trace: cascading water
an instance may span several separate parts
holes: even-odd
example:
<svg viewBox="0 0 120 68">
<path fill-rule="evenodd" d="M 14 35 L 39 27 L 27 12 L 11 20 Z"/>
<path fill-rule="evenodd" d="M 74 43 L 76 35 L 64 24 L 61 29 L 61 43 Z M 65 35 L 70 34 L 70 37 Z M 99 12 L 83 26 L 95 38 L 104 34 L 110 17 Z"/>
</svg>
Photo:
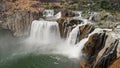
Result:
<svg viewBox="0 0 120 68">
<path fill-rule="evenodd" d="M 89 20 L 93 20 L 91 19 L 96 15 L 98 14 L 95 12 L 91 12 L 89 19 Z"/>
<path fill-rule="evenodd" d="M 26 51 L 32 51 L 36 52 L 36 51 L 43 54 L 58 54 L 66 56 L 70 58 L 79 58 L 80 48 L 75 44 L 77 39 L 77 35 L 79 31 L 79 27 L 83 25 L 84 24 L 81 24 L 77 26 L 74 28 L 73 29 L 68 36 L 67 39 L 64 39 L 60 37 L 60 31 L 59 33 L 58 23 L 54 21 L 38 21 L 36 20 L 32 22 L 30 36 L 27 40 L 27 43 L 29 43 L 32 45 L 26 45 L 26 47 L 22 48 Z"/>
<path fill-rule="evenodd" d="M 47 22 L 49 21 L 40 21 L 34 20 L 36 21 L 33 21 L 31 28 L 30 39 L 36 41 L 34 42 L 47 43 L 55 42 L 60 39 L 59 29 L 58 26 L 57 22 L 51 21 Z M 56 39 L 57 39 L 57 40 L 56 41 Z M 52 40 L 52 41 L 51 42 L 51 40 Z"/>
<path fill-rule="evenodd" d="M 95 34 L 93 33 L 97 33 L 95 32 L 99 30 L 98 29 L 94 31 L 86 38 L 77 43 L 76 44 L 77 36 L 79 31 L 79 27 L 86 24 L 87 23 L 83 24 L 80 24 L 76 26 L 76 27 L 72 29 L 72 31 L 68 34 L 67 39 L 64 39 L 60 37 L 60 31 L 59 33 L 58 23 L 54 21 L 39 21 L 35 20 L 35 22 L 34 20 L 31 26 L 31 33 L 29 39 L 27 41 L 31 43 L 31 42 L 35 44 L 30 46 L 29 44 L 29 48 L 27 45 L 28 52 L 29 50 L 33 51 L 32 50 L 36 52 L 36 51 L 43 54 L 58 54 L 66 56 L 70 58 L 80 58 L 82 55 L 82 49 L 84 46 L 84 45 L 88 40 L 90 35 Z"/>
<path fill-rule="evenodd" d="M 84 25 L 86 24 L 80 24 L 78 25 L 68 34 L 67 39 L 68 40 L 66 40 L 69 45 L 75 45 L 77 38 L 78 33 L 81 33 L 79 31 L 79 27 Z"/>
<path fill-rule="evenodd" d="M 79 25 L 77 26 L 72 30 L 68 36 L 67 41 L 68 44 L 71 45 L 75 45 L 77 36 L 79 29 Z"/>
<path fill-rule="evenodd" d="M 56 20 L 57 19 L 61 18 L 62 15 L 61 12 L 58 12 L 55 16 Z"/>
<path fill-rule="evenodd" d="M 77 41 L 77 40 L 80 36 L 80 27 L 87 24 L 88 22 L 88 20 L 84 19 L 81 18 L 81 16 L 78 17 L 80 17 L 83 22 L 83 23 L 76 25 L 74 24 L 73 26 L 69 26 L 68 29 L 65 25 L 67 24 L 65 23 L 61 26 L 64 26 L 66 31 L 67 29 L 68 31 L 67 38 L 65 39 L 61 38 L 60 35 L 59 26 L 57 22 L 55 21 L 38 20 L 34 20 L 32 23 L 31 27 L 30 36 L 27 40 L 24 41 L 23 45 L 19 46 L 21 47 L 19 48 L 17 53 L 12 54 L 12 58 L 13 57 L 19 54 L 23 56 L 24 54 L 26 55 L 27 53 L 27 55 L 32 53 L 33 54 L 37 54 L 37 55 L 37 57 L 36 56 L 32 56 L 34 58 L 32 58 L 29 55 L 28 58 L 30 57 L 27 61 L 30 62 L 28 60 L 33 60 L 34 61 L 34 59 L 40 57 L 41 56 L 44 54 L 45 55 L 49 55 L 51 59 L 51 57 L 56 59 L 58 61 L 56 62 L 55 60 L 54 64 L 60 64 L 57 62 L 61 60 L 61 58 L 57 57 L 55 57 L 51 56 L 51 53 L 53 55 L 61 55 L 67 57 L 71 59 L 72 58 L 73 60 L 73 58 L 78 60 L 79 61 L 84 60 L 84 59 L 83 55 L 82 50 L 85 44 L 89 39 L 90 36 L 96 33 L 101 33 L 104 31 L 101 29 L 97 28 L 85 38 L 81 39 L 83 40 Z M 61 17 L 61 12 L 60 12 L 54 16 L 57 19 Z M 43 66 L 39 66 L 40 62 L 39 64 L 38 62 L 38 67 L 42 67 Z M 32 65 L 31 63 L 31 65 L 35 66 L 34 62 Z M 80 68 L 78 67 L 74 67 L 74 68 Z M 66 68 L 70 68 L 67 64 L 68 67 Z M 47 61 L 41 60 L 45 62 Z M 2 62 L 4 61 L 0 61 L 0 63 Z M 72 68 L 73 68 L 72 65 L 71 68 Z M 91 29 L 90 27 L 90 29 L 89 32 Z M 39 60 L 38 58 L 37 61 Z M 26 62 L 26 58 L 25 60 Z M 46 64 L 45 66 L 47 66 Z"/>
</svg>

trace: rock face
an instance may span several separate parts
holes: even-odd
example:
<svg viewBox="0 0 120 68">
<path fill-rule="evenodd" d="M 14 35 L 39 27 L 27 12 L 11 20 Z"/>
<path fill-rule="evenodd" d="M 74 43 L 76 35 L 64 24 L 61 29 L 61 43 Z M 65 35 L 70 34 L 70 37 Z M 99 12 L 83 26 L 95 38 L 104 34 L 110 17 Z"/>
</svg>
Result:
<svg viewBox="0 0 120 68">
<path fill-rule="evenodd" d="M 87 37 L 89 33 L 90 34 L 95 28 L 93 25 L 89 24 L 83 25 L 83 21 L 79 19 L 75 19 L 71 17 L 63 17 L 57 20 L 59 26 L 60 34 L 62 38 L 66 39 L 70 33 L 73 29 L 74 28 L 79 25 L 79 30 L 77 36 L 76 43 L 81 42 L 79 41 Z M 81 25 L 80 26 L 80 24 L 81 24 Z"/>
<path fill-rule="evenodd" d="M 113 67 L 117 62 L 117 66 L 119 66 L 118 63 L 119 65 L 120 49 L 120 44 L 118 39 L 112 36 L 112 34 L 103 29 L 102 31 L 104 32 L 100 33 L 95 33 L 91 35 L 90 34 L 91 33 L 96 29 L 92 24 L 84 24 L 86 25 L 79 26 L 79 31 L 77 36 L 76 43 L 81 41 L 83 39 L 88 37 L 88 35 L 90 35 L 90 37 L 89 37 L 87 42 L 85 44 L 82 50 L 84 54 L 85 53 L 87 57 L 87 60 L 83 62 L 80 62 L 81 66 L 84 68 L 108 68 Z M 57 20 L 59 26 L 61 37 L 65 39 L 73 28 L 74 28 L 79 24 L 83 23 L 83 21 L 82 20 L 74 19 L 71 17 L 64 17 Z"/>
<path fill-rule="evenodd" d="M 105 33 L 99 33 L 101 34 L 96 33 L 92 35 L 91 35 L 89 39 L 85 45 L 84 46 L 86 47 L 83 48 L 83 52 L 88 53 L 86 54 L 92 58 L 89 58 L 90 61 L 92 61 L 92 60 L 96 55 L 102 48 L 103 46 L 104 48 L 104 45 L 106 38 L 107 37 Z"/>
<path fill-rule="evenodd" d="M 67 33 L 68 35 L 70 31 L 74 28 L 76 28 L 74 27 L 81 23 L 83 22 L 80 20 L 75 20 L 71 18 L 68 18 L 64 17 L 66 18 L 61 18 L 57 20 L 58 24 L 59 24 L 60 34 L 62 38 L 66 38 L 67 37 Z"/>
<path fill-rule="evenodd" d="M 80 27 L 80 33 L 79 40 L 81 40 L 86 37 L 89 35 L 87 34 L 90 34 L 93 30 L 94 32 L 95 27 L 94 26 L 90 24 L 87 24 Z"/>
<path fill-rule="evenodd" d="M 72 11 L 68 10 L 67 10 L 63 10 L 61 11 L 62 13 L 62 17 L 73 17 L 77 15 Z"/>
<path fill-rule="evenodd" d="M 110 65 L 110 67 L 114 65 L 114 63 L 119 63 L 118 60 L 119 55 L 117 55 L 119 52 L 119 40 L 118 40 L 114 38 L 110 36 L 112 35 L 108 35 L 105 33 L 99 33 L 101 34 L 96 33 L 92 35 L 91 35 L 89 39 L 84 46 L 83 51 L 88 57 L 88 61 L 87 59 L 88 63 L 87 66 L 84 68 L 88 68 L 86 67 L 91 68 L 108 68 Z"/>
<path fill-rule="evenodd" d="M 108 50 L 107 48 L 106 51 L 104 53 L 98 60 L 93 67 L 94 68 L 104 68 L 102 67 L 107 68 L 111 63 L 112 62 L 117 58 L 117 51 L 116 51 L 118 43 L 118 40 L 115 40 L 114 43 L 111 44 L 109 48 L 108 46 Z"/>
<path fill-rule="evenodd" d="M 29 34 L 30 26 L 33 20 L 39 19 L 39 18 L 41 15 L 41 11 L 36 9 L 38 9 L 38 7 L 37 5 L 36 7 L 32 5 L 36 5 L 37 2 L 30 0 L 32 1 L 27 0 L 29 1 L 26 0 L 26 1 L 23 0 L 19 2 L 19 0 L 14 1 L 10 0 L 11 1 L 3 1 L 0 5 L 3 5 L 1 6 L 0 7 L 1 9 L 0 14 L 0 19 L 1 23 L 0 24 L 2 28 L 11 30 L 13 32 L 14 36 L 24 36 L 28 34 Z M 31 4 L 28 4 L 29 3 Z"/>
<path fill-rule="evenodd" d="M 22 11 L 16 11 L 18 12 L 13 13 L 15 12 L 12 12 L 3 16 L 2 16 L 1 20 L 4 22 L 1 24 L 3 28 L 11 30 L 14 34 L 16 36 L 22 36 L 26 34 L 27 34 L 29 33 L 25 33 L 29 31 L 30 27 L 31 24 L 33 20 L 38 19 L 39 19 L 39 15 L 40 17 L 39 13 L 28 11 L 24 11 L 20 12 Z"/>
</svg>

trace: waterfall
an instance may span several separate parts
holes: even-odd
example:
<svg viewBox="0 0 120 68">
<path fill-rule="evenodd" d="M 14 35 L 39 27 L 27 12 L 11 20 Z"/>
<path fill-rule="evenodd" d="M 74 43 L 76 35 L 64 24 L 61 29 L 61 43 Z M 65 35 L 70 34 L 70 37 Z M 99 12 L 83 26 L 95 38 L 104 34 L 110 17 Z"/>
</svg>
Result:
<svg viewBox="0 0 120 68">
<path fill-rule="evenodd" d="M 97 28 L 91 33 L 90 33 L 88 37 L 83 39 L 79 42 L 76 43 L 76 41 L 78 37 L 79 36 L 77 36 L 79 32 L 80 34 L 79 30 L 79 26 L 80 27 L 84 25 L 86 25 L 86 23 L 77 25 L 70 31 L 67 37 L 67 39 L 62 39 L 60 36 L 60 34 L 58 24 L 56 21 L 51 21 L 39 20 L 41 21 L 36 20 L 32 22 L 30 36 L 28 41 L 31 43 L 32 42 L 33 44 L 26 46 L 27 51 L 33 51 L 37 52 L 35 51 L 45 54 L 58 54 L 66 56 L 70 58 L 78 58 L 82 57 L 83 53 L 82 54 L 82 49 L 84 46 L 84 45 L 88 40 L 91 35 L 95 33 L 101 33 L 102 31 L 101 29 Z"/>
<path fill-rule="evenodd" d="M 90 36 L 96 33 L 103 33 L 103 30 L 99 28 L 96 28 L 93 32 L 88 35 L 89 36 L 83 39 L 78 43 L 74 46 L 77 46 L 79 49 L 79 57 L 82 57 L 83 53 L 82 54 L 82 50 L 86 42 L 89 40 Z"/>
<path fill-rule="evenodd" d="M 52 42 L 56 42 L 56 38 L 58 41 L 60 37 L 59 30 L 57 22 L 53 21 L 39 21 L 35 20 L 34 22 L 33 20 L 31 27 L 30 38 L 33 40 L 37 42 L 43 42 L 47 43 Z M 51 40 L 52 40 L 52 41 L 51 42 Z"/>
<path fill-rule="evenodd" d="M 55 15 L 56 20 L 57 19 L 61 18 L 62 14 L 63 13 L 59 12 Z"/>
<path fill-rule="evenodd" d="M 29 52 L 33 52 L 43 54 L 59 54 L 65 56 L 69 58 L 75 58 L 79 59 L 80 58 L 79 55 L 80 51 L 81 51 L 79 47 L 75 45 L 76 39 L 77 39 L 77 35 L 79 31 L 79 27 L 83 25 L 84 24 L 81 24 L 77 26 L 71 31 L 70 32 L 67 38 L 68 39 L 62 39 L 60 36 L 59 28 L 58 27 L 58 23 L 54 21 L 49 21 L 39 20 L 41 21 L 36 20 L 32 22 L 30 36 L 27 40 L 27 44 L 23 47 L 21 48 L 23 52 L 27 51 L 29 54 Z"/>
<path fill-rule="evenodd" d="M 77 38 L 78 33 L 79 31 L 79 27 L 83 25 L 84 24 L 79 24 L 81 25 L 76 26 L 69 34 L 67 37 L 67 40 L 66 40 L 68 44 L 73 45 L 75 45 Z"/>
<path fill-rule="evenodd" d="M 81 16 L 82 18 L 82 12 L 78 12 L 80 18 Z"/>
<path fill-rule="evenodd" d="M 30 36 L 28 39 L 28 42 L 33 44 L 27 45 L 23 48 L 20 49 L 24 49 L 26 51 L 32 51 L 42 54 L 40 53 L 45 54 L 58 54 L 66 56 L 70 58 L 81 58 L 83 54 L 82 52 L 82 48 L 83 48 L 85 43 L 88 41 L 90 36 L 95 33 L 101 33 L 102 31 L 102 29 L 96 28 L 93 32 L 88 35 L 88 37 L 83 39 L 79 42 L 79 41 L 76 43 L 78 37 L 79 39 L 78 35 L 80 32 L 79 27 L 80 27 L 87 24 L 87 20 L 83 20 L 84 23 L 82 25 L 82 23 L 78 25 L 73 26 L 76 28 L 71 29 L 71 27 L 70 26 L 70 30 L 67 31 L 69 31 L 66 39 L 61 38 L 60 35 L 59 27 L 57 22 L 56 21 L 52 21 L 38 20 L 34 20 L 32 23 L 31 27 Z M 59 18 L 61 15 L 60 11 L 57 15 L 54 16 L 57 18 Z M 63 25 L 65 25 L 64 23 Z"/>
<path fill-rule="evenodd" d="M 94 12 L 91 12 L 89 19 L 89 20 L 93 20 L 91 19 L 96 15 L 98 14 Z"/>
<path fill-rule="evenodd" d="M 45 17 L 49 17 L 54 16 L 54 10 L 47 9 L 49 10 L 44 10 L 43 13 L 44 18 Z"/>
<path fill-rule="evenodd" d="M 70 33 L 67 40 L 67 43 L 70 44 L 74 45 L 76 41 L 77 35 L 79 30 L 79 26 L 76 26 Z"/>
</svg>

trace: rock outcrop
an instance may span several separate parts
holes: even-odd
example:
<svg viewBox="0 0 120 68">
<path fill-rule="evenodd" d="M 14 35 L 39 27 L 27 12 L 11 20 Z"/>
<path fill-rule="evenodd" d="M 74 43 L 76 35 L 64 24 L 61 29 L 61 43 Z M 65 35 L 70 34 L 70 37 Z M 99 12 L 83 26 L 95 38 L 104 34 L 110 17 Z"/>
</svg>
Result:
<svg viewBox="0 0 120 68">
<path fill-rule="evenodd" d="M 27 34 L 29 34 L 25 32 L 29 32 L 30 27 L 33 20 L 38 19 L 39 19 L 39 15 L 40 17 L 39 13 L 28 11 L 18 11 L 16 12 L 12 12 L 8 14 L 4 15 L 3 15 L 1 19 L 3 22 L 1 25 L 2 28 L 11 30 L 14 34 L 16 36 L 22 36 Z"/>
<path fill-rule="evenodd" d="M 62 13 L 62 17 L 73 17 L 77 15 L 72 11 L 68 10 L 67 10 L 63 10 L 61 11 Z"/>
<path fill-rule="evenodd" d="M 76 20 L 72 18 L 68 17 L 64 17 L 62 18 L 61 18 L 57 20 L 58 24 L 59 24 L 60 34 L 62 38 L 66 38 L 68 36 L 66 35 L 70 33 L 69 32 L 79 24 L 83 23 L 82 22 L 81 20 Z"/>
<path fill-rule="evenodd" d="M 120 49 L 119 40 L 111 35 L 111 31 L 110 33 L 108 29 L 108 32 L 107 29 L 100 29 L 103 31 L 99 33 L 100 32 L 96 33 L 98 32 L 91 34 L 96 28 L 95 29 L 94 25 L 90 24 L 85 24 L 80 26 L 79 27 L 79 31 L 77 36 L 76 43 L 80 42 L 83 39 L 88 37 L 89 36 L 88 40 L 85 44 L 82 50 L 83 52 L 84 53 L 85 53 L 87 57 L 86 61 L 80 62 L 81 66 L 84 68 L 105 68 L 112 67 L 115 63 L 119 63 L 119 60 L 118 60 L 120 56 Z M 61 18 L 57 20 L 60 30 L 60 33 L 62 38 L 66 38 L 70 32 L 74 28 L 79 24 L 85 23 L 82 20 L 78 19 L 74 19 L 71 17 L 63 17 L 65 18 Z M 117 66 L 119 66 L 118 64 Z"/>
<path fill-rule="evenodd" d="M 15 36 L 24 36 L 28 34 L 29 34 L 29 32 L 32 21 L 40 18 L 42 9 L 38 9 L 41 7 L 37 6 L 39 3 L 39 2 L 31 0 L 18 0 L 12 1 L 14 0 L 8 0 L 10 1 L 5 1 L 1 2 L 0 7 L 1 11 L 0 9 L 0 19 L 1 23 L 0 24 L 2 28 L 11 30 Z"/>
<path fill-rule="evenodd" d="M 80 34 L 79 38 L 81 39 L 78 40 L 81 40 L 88 36 L 90 33 L 94 31 L 95 27 L 94 26 L 90 24 L 87 24 L 80 27 Z"/>
<path fill-rule="evenodd" d="M 117 39 L 113 37 L 109 34 L 103 33 L 97 34 L 99 33 L 96 33 L 90 36 L 88 41 L 86 42 L 84 46 L 83 51 L 88 57 L 87 61 L 89 61 L 85 63 L 89 63 L 85 65 L 88 65 L 83 67 L 86 68 L 109 68 L 109 67 L 117 68 L 119 66 L 117 63 L 119 63 L 119 56 L 120 58 L 119 51 L 119 47 L 120 49 L 119 44 L 120 44 L 118 39 Z M 116 66 L 114 67 L 112 66 L 115 65 L 115 62 L 117 66 L 117 67 Z"/>
</svg>

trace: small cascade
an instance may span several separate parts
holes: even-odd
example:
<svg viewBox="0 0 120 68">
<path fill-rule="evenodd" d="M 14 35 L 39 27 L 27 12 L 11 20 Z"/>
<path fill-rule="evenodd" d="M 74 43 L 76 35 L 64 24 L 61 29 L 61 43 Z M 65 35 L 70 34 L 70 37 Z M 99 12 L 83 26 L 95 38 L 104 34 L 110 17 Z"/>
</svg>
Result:
<svg viewBox="0 0 120 68">
<path fill-rule="evenodd" d="M 54 10 L 47 9 L 49 10 L 44 10 L 43 13 L 44 18 L 45 17 L 49 17 L 54 16 Z"/>
<path fill-rule="evenodd" d="M 46 21 L 38 21 L 36 20 L 32 22 L 31 30 L 30 39 L 34 39 L 32 40 L 39 42 L 43 42 L 47 43 L 50 42 L 55 42 L 57 38 L 58 41 L 60 37 L 59 30 L 57 22 L 49 21 L 50 22 Z M 51 40 L 52 40 L 53 41 L 51 41 Z"/>
<path fill-rule="evenodd" d="M 92 20 L 95 15 L 97 15 L 97 13 L 93 12 L 90 14 L 89 20 Z"/>
<path fill-rule="evenodd" d="M 96 28 L 93 32 L 89 34 L 87 38 L 82 39 L 78 44 L 75 44 L 79 47 L 80 46 L 81 50 L 83 48 L 84 44 L 88 41 L 90 36 L 96 33 L 103 33 L 103 30 L 99 28 Z"/>
<path fill-rule="evenodd" d="M 77 37 L 77 35 L 79 31 L 79 25 L 75 27 L 70 33 L 67 39 L 67 43 L 73 45 L 75 45 Z"/>
<path fill-rule="evenodd" d="M 78 39 L 79 39 L 80 35 L 80 31 L 79 27 L 86 25 L 84 24 L 80 24 L 78 25 L 71 31 L 67 37 L 67 40 L 66 40 L 68 44 L 70 44 L 75 45 L 77 41 L 78 42 L 79 42 Z M 79 37 L 78 36 L 79 34 Z"/>
<path fill-rule="evenodd" d="M 82 11 L 72 11 L 78 15 L 75 17 L 79 17 L 82 18 Z"/>
<path fill-rule="evenodd" d="M 61 18 L 62 14 L 63 13 L 59 12 L 55 15 L 56 20 L 57 19 Z"/>
<path fill-rule="evenodd" d="M 81 16 L 82 18 L 82 12 L 78 12 L 80 18 Z"/>
</svg>

